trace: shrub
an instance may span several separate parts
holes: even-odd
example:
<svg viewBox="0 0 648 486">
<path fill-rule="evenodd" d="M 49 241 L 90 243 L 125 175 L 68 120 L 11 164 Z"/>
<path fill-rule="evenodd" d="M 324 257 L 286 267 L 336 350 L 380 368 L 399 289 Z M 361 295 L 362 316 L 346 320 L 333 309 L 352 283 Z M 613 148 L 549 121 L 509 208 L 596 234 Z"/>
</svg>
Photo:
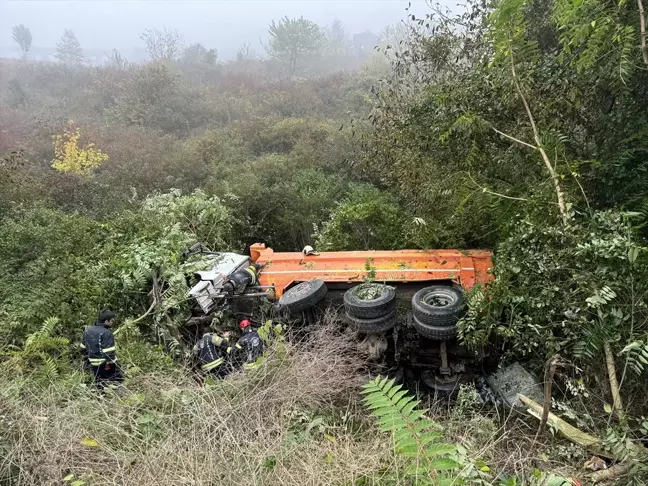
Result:
<svg viewBox="0 0 648 486">
<path fill-rule="evenodd" d="M 355 185 L 351 190 L 346 199 L 338 204 L 331 214 L 329 220 L 325 222 L 318 239 L 319 248 L 329 250 L 351 250 L 394 249 L 403 248 L 406 244 L 405 229 L 404 224 L 407 219 L 397 199 L 389 193 L 383 192 L 369 185 Z"/>
<path fill-rule="evenodd" d="M 487 290 L 477 289 L 469 299 L 470 311 L 461 326 L 461 334 L 469 344 L 483 345 L 496 335 L 510 344 L 510 353 L 519 357 L 529 356 L 543 361 L 556 353 L 592 364 L 601 363 L 604 342 L 614 342 L 619 352 L 626 344 L 645 339 L 648 310 L 641 296 L 648 292 L 644 249 L 636 238 L 626 216 L 616 211 L 595 212 L 591 217 L 576 217 L 567 228 L 561 225 L 522 219 L 514 225 L 511 236 L 500 244 L 495 263 L 495 281 Z"/>
</svg>

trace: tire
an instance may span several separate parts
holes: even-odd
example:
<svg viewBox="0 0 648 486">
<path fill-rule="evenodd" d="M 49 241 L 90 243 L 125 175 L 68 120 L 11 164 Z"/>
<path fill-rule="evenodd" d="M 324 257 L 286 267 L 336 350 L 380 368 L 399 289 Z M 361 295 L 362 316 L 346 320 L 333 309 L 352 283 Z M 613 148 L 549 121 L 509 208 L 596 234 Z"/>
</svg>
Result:
<svg viewBox="0 0 648 486">
<path fill-rule="evenodd" d="M 459 319 L 463 314 L 465 305 L 465 301 L 463 291 L 455 287 L 438 285 L 424 288 L 418 291 L 412 298 L 412 309 L 414 316 L 421 324 L 439 327 L 454 327 Z"/>
<path fill-rule="evenodd" d="M 344 293 L 344 304 L 347 315 L 357 318 L 364 319 L 372 319 L 384 316 L 391 312 L 395 307 L 395 289 L 386 285 L 371 283 L 365 283 L 353 287 Z M 363 291 L 371 286 L 376 287 L 380 289 L 380 294 L 371 299 L 363 299 L 361 296 Z"/>
<path fill-rule="evenodd" d="M 386 315 L 376 318 L 368 319 L 364 319 L 351 316 L 347 313 L 345 315 L 350 327 L 355 331 L 363 333 L 382 333 L 394 327 L 396 320 L 396 309 L 394 309 Z"/>
<path fill-rule="evenodd" d="M 322 280 L 317 279 L 303 282 L 289 289 L 283 294 L 278 303 L 281 308 L 286 309 L 291 313 L 300 312 L 314 306 L 322 300 L 327 292 L 326 283 Z"/>
<path fill-rule="evenodd" d="M 457 337 L 458 331 L 456 324 L 452 326 L 437 326 L 423 323 L 414 315 L 413 322 L 414 326 L 421 336 L 434 340 L 440 341 L 453 339 Z"/>
</svg>

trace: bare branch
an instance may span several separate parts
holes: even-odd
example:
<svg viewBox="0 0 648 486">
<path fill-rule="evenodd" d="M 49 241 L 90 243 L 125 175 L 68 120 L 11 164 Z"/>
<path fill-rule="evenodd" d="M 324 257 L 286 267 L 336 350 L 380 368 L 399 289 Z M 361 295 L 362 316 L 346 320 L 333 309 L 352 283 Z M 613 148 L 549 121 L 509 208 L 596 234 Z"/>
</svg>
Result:
<svg viewBox="0 0 648 486">
<path fill-rule="evenodd" d="M 485 193 L 493 195 L 499 197 L 512 200 L 523 201 L 528 201 L 528 199 L 516 197 L 509 196 L 492 191 L 485 187 L 479 185 L 473 178 L 470 173 L 467 173 L 472 182 L 480 189 Z"/>
<path fill-rule="evenodd" d="M 613 408 L 620 421 L 624 422 L 624 413 L 616 373 L 616 368 L 613 354 L 611 348 L 610 343 L 606 341 L 604 344 L 604 349 L 611 392 L 613 400 Z"/>
<path fill-rule="evenodd" d="M 547 423 L 551 406 L 552 388 L 556 368 L 560 361 L 560 355 L 554 355 L 546 364 L 544 378 L 544 400 L 542 414 L 539 426 L 536 433 L 535 440 L 537 440 L 538 436 L 543 433 Z"/>
<path fill-rule="evenodd" d="M 539 132 L 529 105 L 524 95 L 520 86 L 515 68 L 515 62 L 513 56 L 513 50 L 512 43 L 509 38 L 509 48 L 511 59 L 511 70 L 514 83 L 516 90 L 522 101 L 533 131 L 535 143 L 549 172 L 553 182 L 563 223 L 566 225 L 569 217 L 558 175 L 554 169 L 541 143 Z"/>
<path fill-rule="evenodd" d="M 528 147 L 534 150 L 538 150 L 538 147 L 518 139 L 499 130 L 493 127 L 491 127 L 495 132 L 513 141 Z"/>
</svg>

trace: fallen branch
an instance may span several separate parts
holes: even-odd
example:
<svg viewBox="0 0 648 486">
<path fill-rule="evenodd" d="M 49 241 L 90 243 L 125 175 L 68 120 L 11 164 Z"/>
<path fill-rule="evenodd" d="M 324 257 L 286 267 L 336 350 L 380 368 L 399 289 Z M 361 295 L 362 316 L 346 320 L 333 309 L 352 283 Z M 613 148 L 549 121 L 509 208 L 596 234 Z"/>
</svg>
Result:
<svg viewBox="0 0 648 486">
<path fill-rule="evenodd" d="M 533 145 L 516 138 L 497 129 L 493 127 L 491 127 L 495 132 L 515 142 L 532 149 L 536 151 L 537 147 Z"/>
<path fill-rule="evenodd" d="M 602 449 L 601 439 L 582 431 L 568 423 L 554 414 L 550 412 L 547 415 L 547 423 L 560 432 L 561 434 L 574 443 L 600 456 L 612 459 L 620 459 L 609 452 Z M 528 413 L 542 421 L 543 406 L 526 396 L 518 394 L 520 401 L 529 407 Z"/>
<path fill-rule="evenodd" d="M 610 480 L 618 478 L 626 474 L 629 470 L 631 466 L 631 462 L 622 462 L 624 463 L 619 463 L 607 469 L 600 470 L 595 472 L 591 475 L 591 480 L 596 483 Z"/>
<path fill-rule="evenodd" d="M 613 408 L 620 421 L 624 422 L 624 412 L 619 389 L 616 372 L 616 368 L 613 354 L 609 342 L 605 342 L 604 349 L 611 392 L 613 400 Z"/>
<path fill-rule="evenodd" d="M 573 426 L 561 418 L 550 412 L 548 415 L 547 422 L 549 424 L 569 440 L 578 445 L 601 457 L 617 461 L 623 459 L 610 451 L 604 450 L 600 439 L 581 430 Z M 544 407 L 525 395 L 518 394 L 518 399 L 528 407 L 527 412 L 534 417 L 541 420 Z M 641 456 L 641 459 L 648 458 L 648 449 L 636 443 L 630 443 L 629 445 L 635 452 Z"/>
<path fill-rule="evenodd" d="M 152 313 L 155 308 L 157 304 L 158 303 L 154 300 L 149 307 L 146 312 L 131 322 L 133 324 L 134 324 L 142 320 Z"/>
</svg>

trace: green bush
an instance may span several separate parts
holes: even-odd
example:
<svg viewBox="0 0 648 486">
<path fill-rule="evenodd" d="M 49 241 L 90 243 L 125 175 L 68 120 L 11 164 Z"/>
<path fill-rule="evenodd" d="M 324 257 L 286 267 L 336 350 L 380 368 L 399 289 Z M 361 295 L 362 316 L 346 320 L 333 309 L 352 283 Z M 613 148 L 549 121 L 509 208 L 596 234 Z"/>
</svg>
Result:
<svg viewBox="0 0 648 486">
<path fill-rule="evenodd" d="M 346 199 L 339 203 L 332 213 L 329 219 L 324 224 L 318 239 L 318 248 L 325 250 L 359 250 L 382 249 L 397 249 L 406 246 L 406 231 L 407 217 L 395 196 L 368 185 L 357 185 L 352 187 Z"/>
<path fill-rule="evenodd" d="M 499 245 L 494 268 L 495 282 L 487 288 L 475 290 L 469 300 L 470 308 L 468 316 L 462 320 L 461 335 L 469 343 L 481 346 L 496 336 L 503 339 L 510 345 L 509 352 L 517 357 L 529 356 L 542 362 L 556 353 L 591 364 L 602 363 L 603 343 L 611 342 L 619 353 L 626 345 L 636 341 L 646 341 L 648 309 L 642 296 L 648 291 L 648 278 L 645 249 L 637 239 L 626 216 L 616 211 L 595 212 L 591 217 L 577 217 L 567 226 L 523 219 L 513 225 L 512 235 Z"/>
<path fill-rule="evenodd" d="M 100 243 L 107 235 L 106 229 L 100 224 L 81 216 L 39 207 L 16 212 L 0 222 L 0 332 L 0 345 L 20 344 L 27 335 L 37 330 L 46 319 L 56 316 L 60 321 L 60 325 L 67 335 L 72 334 L 95 316 L 103 302 L 108 298 L 95 274 L 90 269 L 89 264 L 98 258 Z"/>
</svg>

